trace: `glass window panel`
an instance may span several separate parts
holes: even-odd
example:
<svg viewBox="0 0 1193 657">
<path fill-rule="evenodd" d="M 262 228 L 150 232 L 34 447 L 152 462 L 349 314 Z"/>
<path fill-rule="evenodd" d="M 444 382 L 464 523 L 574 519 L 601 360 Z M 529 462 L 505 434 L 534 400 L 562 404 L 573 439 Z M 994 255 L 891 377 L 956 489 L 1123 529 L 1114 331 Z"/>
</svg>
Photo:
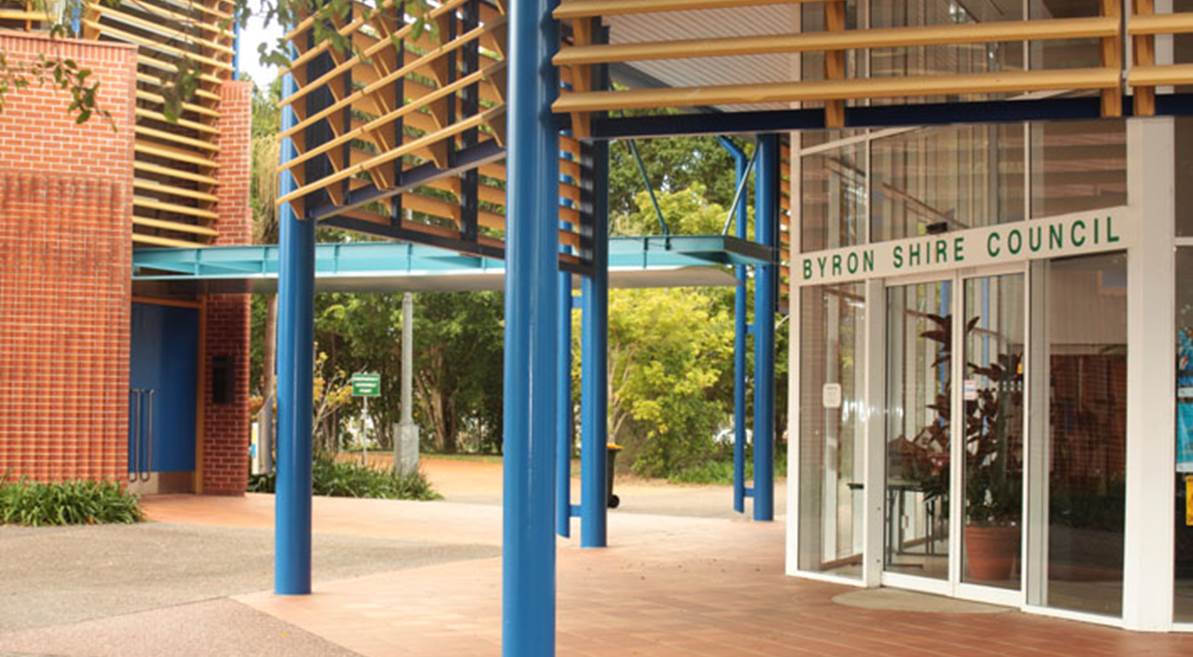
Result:
<svg viewBox="0 0 1193 657">
<path fill-rule="evenodd" d="M 801 169 L 802 192 L 801 248 L 805 252 L 862 244 L 864 223 L 866 216 L 866 178 L 864 170 L 864 144 L 855 144 L 812 155 L 804 156 Z"/>
<path fill-rule="evenodd" d="M 860 578 L 863 552 L 863 494 L 864 436 L 861 413 L 865 356 L 863 343 L 864 287 L 861 283 L 849 285 L 806 287 L 801 290 L 800 358 L 801 404 L 800 422 L 799 569 Z"/>
<path fill-rule="evenodd" d="M 1173 61 L 1178 64 L 1193 63 L 1193 34 L 1178 34 L 1172 36 L 1173 48 Z M 1172 13 L 1184 13 L 1193 12 L 1193 0 L 1172 0 Z M 1193 87 L 1184 85 L 1174 88 L 1177 93 L 1186 93 L 1193 91 Z"/>
<path fill-rule="evenodd" d="M 935 231 L 953 231 L 1022 220 L 1025 216 L 1023 124 L 956 126 L 917 130 L 873 141 L 871 159 L 872 242 L 920 236 Z"/>
<path fill-rule="evenodd" d="M 1031 59 L 1031 67 L 1035 69 L 1051 69 L 1097 67 L 1101 65 L 1101 45 L 1099 39 L 1074 39 L 1070 40 L 1030 41 Z M 1029 17 L 1033 19 L 1068 18 L 1088 17 L 1100 15 L 1100 3 L 1087 0 L 1029 0 Z M 1096 92 L 1082 92 L 1086 94 L 1091 94 Z"/>
<path fill-rule="evenodd" d="M 1033 267 L 1033 364 L 1046 369 L 1046 376 L 1033 376 L 1033 434 L 1046 438 L 1035 465 L 1030 486 L 1033 520 L 1029 527 L 1030 554 L 1039 556 L 1036 566 L 1029 560 L 1029 601 L 1039 605 L 1111 616 L 1122 616 L 1123 544 L 1125 505 L 1126 387 L 1127 348 L 1126 344 L 1127 276 L 1125 255 L 1111 254 L 1040 262 Z"/>
<path fill-rule="evenodd" d="M 1072 121 L 1032 123 L 1031 149 L 1032 197 L 1032 218 L 1050 217 L 1064 214 L 1119 206 L 1127 204 L 1126 145 L 1125 122 L 1120 120 Z"/>
<path fill-rule="evenodd" d="M 1024 42 L 1011 42 L 873 49 L 869 53 L 869 64 L 872 77 L 944 75 L 967 73 L 980 73 L 1023 68 Z M 1022 20 L 1023 6 L 1020 0 L 990 0 L 979 3 L 962 3 L 951 0 L 930 0 L 917 3 L 893 2 L 872 3 L 871 24 L 874 28 L 961 24 L 1000 20 Z M 872 104 L 901 104 L 907 102 L 937 102 L 947 100 L 974 100 L 990 96 L 986 94 L 960 97 L 930 97 L 910 99 L 875 99 Z"/>
<path fill-rule="evenodd" d="M 1179 179 L 1187 175 L 1193 168 L 1193 117 L 1183 116 L 1175 118 L 1174 125 L 1175 170 Z M 1179 184 L 1175 186 L 1175 227 L 1176 235 L 1180 237 L 1193 237 L 1193 185 Z"/>
<path fill-rule="evenodd" d="M 805 33 L 825 31 L 825 3 L 808 3 L 801 4 L 801 32 Z M 824 52 L 814 51 L 800 54 L 801 80 L 820 80 L 825 78 L 825 63 Z M 846 0 L 845 28 L 850 30 L 859 28 L 859 0 Z M 845 59 L 846 77 L 857 77 L 865 73 L 858 68 L 865 61 L 858 58 L 858 51 L 846 51 Z M 823 101 L 805 101 L 800 105 L 805 108 L 824 107 Z M 804 135 L 812 135 L 817 144 L 824 140 L 816 136 L 826 131 L 806 131 Z M 847 101 L 848 105 L 861 104 L 855 101 Z M 806 141 L 805 146 L 812 145 L 812 141 Z"/>
<path fill-rule="evenodd" d="M 1193 246 L 1177 249 L 1176 275 L 1177 287 L 1176 325 L 1177 345 L 1177 471 L 1175 479 L 1175 578 L 1174 621 L 1193 623 Z"/>
</svg>

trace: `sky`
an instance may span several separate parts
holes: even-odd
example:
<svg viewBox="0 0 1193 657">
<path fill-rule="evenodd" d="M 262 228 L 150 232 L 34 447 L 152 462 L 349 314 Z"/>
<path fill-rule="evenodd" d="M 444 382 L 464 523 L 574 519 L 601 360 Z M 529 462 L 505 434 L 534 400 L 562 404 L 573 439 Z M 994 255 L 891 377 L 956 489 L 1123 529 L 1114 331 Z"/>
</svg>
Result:
<svg viewBox="0 0 1193 657">
<path fill-rule="evenodd" d="M 240 70 L 249 75 L 259 87 L 265 87 L 277 77 L 278 73 L 277 66 L 263 66 L 258 55 L 258 46 L 262 43 L 274 44 L 282 34 L 282 30 L 275 20 L 267 29 L 259 10 L 259 3 L 255 0 L 251 0 L 254 7 L 254 14 L 249 20 L 247 26 L 241 29 L 239 46 L 240 58 Z"/>
</svg>

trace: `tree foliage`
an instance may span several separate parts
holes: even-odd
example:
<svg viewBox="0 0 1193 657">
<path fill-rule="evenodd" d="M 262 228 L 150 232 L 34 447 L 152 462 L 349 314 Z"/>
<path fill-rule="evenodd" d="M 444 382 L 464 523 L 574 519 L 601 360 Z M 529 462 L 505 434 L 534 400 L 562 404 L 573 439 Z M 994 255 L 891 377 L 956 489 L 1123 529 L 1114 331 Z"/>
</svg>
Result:
<svg viewBox="0 0 1193 657">
<path fill-rule="evenodd" d="M 724 409 L 714 398 L 713 389 L 726 365 L 732 365 L 732 317 L 712 299 L 711 291 L 697 289 L 616 290 L 610 295 L 609 324 L 610 393 L 611 437 L 625 445 L 635 472 L 645 476 L 662 476 L 712 456 L 713 434 L 724 416 Z"/>
<path fill-rule="evenodd" d="M 636 145 L 653 189 L 664 194 L 678 192 L 700 183 L 709 202 L 727 208 L 732 201 L 735 191 L 734 160 L 712 137 L 673 137 L 675 138 L 637 140 Z M 642 208 L 637 196 L 647 189 L 633 155 L 625 141 L 610 144 L 609 207 L 612 216 L 635 213 Z M 657 225 L 651 224 L 649 232 L 640 234 L 657 234 Z"/>
<path fill-rule="evenodd" d="M 337 53 L 359 53 L 357 46 L 336 28 L 351 11 L 366 19 L 392 5 L 381 0 L 235 0 L 231 17 L 217 22 L 215 26 L 226 29 L 235 25 L 244 30 L 251 16 L 258 15 L 266 27 L 276 23 L 286 32 L 306 17 L 312 17 L 312 35 L 317 42 L 328 41 Z M 71 99 L 65 110 L 81 124 L 99 115 L 115 128 L 111 113 L 99 104 L 99 82 L 92 77 L 92 72 L 74 61 L 51 53 L 41 53 L 33 63 L 13 62 L 0 50 L 0 112 L 4 111 L 9 95 L 34 86 L 52 85 L 68 93 Z M 180 117 L 183 104 L 190 101 L 199 87 L 201 72 L 197 61 L 184 54 L 174 65 L 172 74 L 161 77 L 160 93 L 163 99 L 163 114 L 171 122 Z M 53 39 L 79 37 L 80 22 L 77 18 L 86 14 L 86 0 L 33 0 L 32 7 L 50 17 L 46 30 Z M 431 0 L 405 0 L 403 7 L 412 20 L 412 36 L 416 38 L 425 32 L 433 33 L 436 25 L 425 17 Z M 284 68 L 289 67 L 291 50 L 282 35 L 274 41 L 260 44 L 257 52 L 262 62 Z M 204 36 L 204 27 L 196 22 L 185 25 L 181 34 L 170 39 L 183 41 Z M 122 0 L 97 0 L 104 5 L 116 7 Z"/>
</svg>

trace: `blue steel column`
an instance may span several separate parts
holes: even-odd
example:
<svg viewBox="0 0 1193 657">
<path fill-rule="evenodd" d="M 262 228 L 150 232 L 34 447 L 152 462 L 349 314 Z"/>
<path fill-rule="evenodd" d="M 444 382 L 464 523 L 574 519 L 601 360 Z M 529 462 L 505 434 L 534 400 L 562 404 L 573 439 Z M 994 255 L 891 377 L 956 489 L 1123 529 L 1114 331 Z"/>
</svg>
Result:
<svg viewBox="0 0 1193 657">
<path fill-rule="evenodd" d="M 754 317 L 755 374 L 754 425 L 753 441 L 754 447 L 754 520 L 773 521 L 774 421 L 774 399 L 775 341 L 774 322 L 777 286 L 777 268 L 773 263 L 756 267 Z M 755 241 L 774 249 L 777 241 L 779 186 L 779 150 L 778 135 L 760 135 L 758 143 L 755 201 Z"/>
<path fill-rule="evenodd" d="M 572 274 L 560 271 L 558 298 L 559 311 L 558 324 L 558 343 L 556 432 L 557 436 L 555 478 L 555 517 L 556 533 L 562 537 L 570 537 L 571 500 L 571 459 L 573 440 L 571 378 L 572 360 L 571 356 L 572 336 L 571 318 L 573 305 L 572 296 Z"/>
<path fill-rule="evenodd" d="M 557 75 L 550 61 L 558 41 L 550 0 L 512 0 L 509 4 L 507 138 L 507 232 L 506 239 L 504 396 L 502 650 L 503 657 L 552 657 L 555 653 L 555 583 L 554 480 L 558 298 L 558 138 L 549 108 L 558 91 Z"/>
<path fill-rule="evenodd" d="M 743 513 L 746 494 L 745 476 L 746 414 L 746 393 L 747 307 L 747 269 L 745 265 L 736 265 L 735 270 L 736 288 L 735 286 L 734 385 L 733 508 L 735 512 Z M 743 179 L 747 174 L 747 157 L 734 142 L 723 137 L 718 140 L 735 160 L 735 189 L 741 186 Z M 743 240 L 747 238 L 748 215 L 746 198 L 741 198 L 736 208 L 736 237 Z"/>
<path fill-rule="evenodd" d="M 556 483 L 555 507 L 556 513 L 556 534 L 569 539 L 572 513 L 571 500 L 571 462 L 574 440 L 574 431 L 571 378 L 572 362 L 572 342 L 573 278 L 570 272 L 559 271 L 559 350 L 556 430 L 557 434 L 555 479 Z M 562 175 L 560 181 L 574 185 L 579 182 L 570 176 Z M 573 203 L 571 199 L 560 196 L 559 201 L 563 206 L 572 207 Z M 573 226 L 570 222 L 561 222 L 562 230 L 572 230 Z M 562 252 L 572 254 L 571 246 L 562 246 Z M 567 153 L 561 152 L 560 157 L 569 157 Z"/>
<path fill-rule="evenodd" d="M 608 482 L 607 478 L 608 408 L 608 264 L 609 260 L 608 209 L 609 142 L 600 140 L 582 142 L 581 147 L 581 174 L 580 207 L 583 225 L 587 225 L 592 268 L 587 276 L 582 276 L 581 400 L 581 548 L 607 547 Z M 594 90 L 608 89 L 610 85 L 608 65 L 594 67 L 592 81 Z M 608 43 L 608 32 L 599 19 L 592 19 L 593 43 Z"/>
<path fill-rule="evenodd" d="M 279 309 L 277 337 L 278 400 L 277 471 L 275 510 L 275 592 L 280 595 L 303 595 L 311 592 L 312 404 L 314 329 L 313 300 L 314 281 L 315 221 L 297 218 L 288 203 L 279 208 L 280 251 L 279 276 Z M 279 194 L 284 195 L 295 189 L 293 178 L 285 172 L 280 175 Z M 283 111 L 281 124 L 283 131 L 296 123 L 294 112 L 287 106 Z M 295 156 L 290 139 L 285 139 L 281 146 L 281 158 L 284 163 Z M 296 86 L 292 76 L 286 75 L 283 81 L 283 97 L 294 93 Z"/>
<path fill-rule="evenodd" d="M 581 548 L 601 548 L 607 545 L 608 484 L 606 475 L 607 461 L 607 393 L 608 282 L 608 142 L 598 141 L 584 144 L 589 182 L 582 191 L 582 204 L 589 215 L 592 229 L 593 275 L 582 277 L 581 417 Z"/>
</svg>

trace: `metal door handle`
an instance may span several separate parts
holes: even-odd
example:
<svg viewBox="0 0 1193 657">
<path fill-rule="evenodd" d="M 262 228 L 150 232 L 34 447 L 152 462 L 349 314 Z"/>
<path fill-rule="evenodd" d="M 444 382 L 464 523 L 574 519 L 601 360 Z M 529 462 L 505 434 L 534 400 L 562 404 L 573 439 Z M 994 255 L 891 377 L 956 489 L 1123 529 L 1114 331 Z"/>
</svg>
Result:
<svg viewBox="0 0 1193 657">
<path fill-rule="evenodd" d="M 140 476 L 140 480 L 146 482 L 150 480 L 151 476 L 152 467 L 153 445 L 155 436 L 153 423 L 156 389 L 149 389 L 145 391 L 148 398 L 147 423 L 146 459 Z"/>
<path fill-rule="evenodd" d="M 129 481 L 133 482 L 137 481 L 139 474 L 139 458 L 141 438 L 141 431 L 142 391 L 136 388 L 130 389 L 130 399 L 133 407 L 132 420 L 133 424 L 132 431 L 133 436 L 129 467 Z"/>
</svg>

